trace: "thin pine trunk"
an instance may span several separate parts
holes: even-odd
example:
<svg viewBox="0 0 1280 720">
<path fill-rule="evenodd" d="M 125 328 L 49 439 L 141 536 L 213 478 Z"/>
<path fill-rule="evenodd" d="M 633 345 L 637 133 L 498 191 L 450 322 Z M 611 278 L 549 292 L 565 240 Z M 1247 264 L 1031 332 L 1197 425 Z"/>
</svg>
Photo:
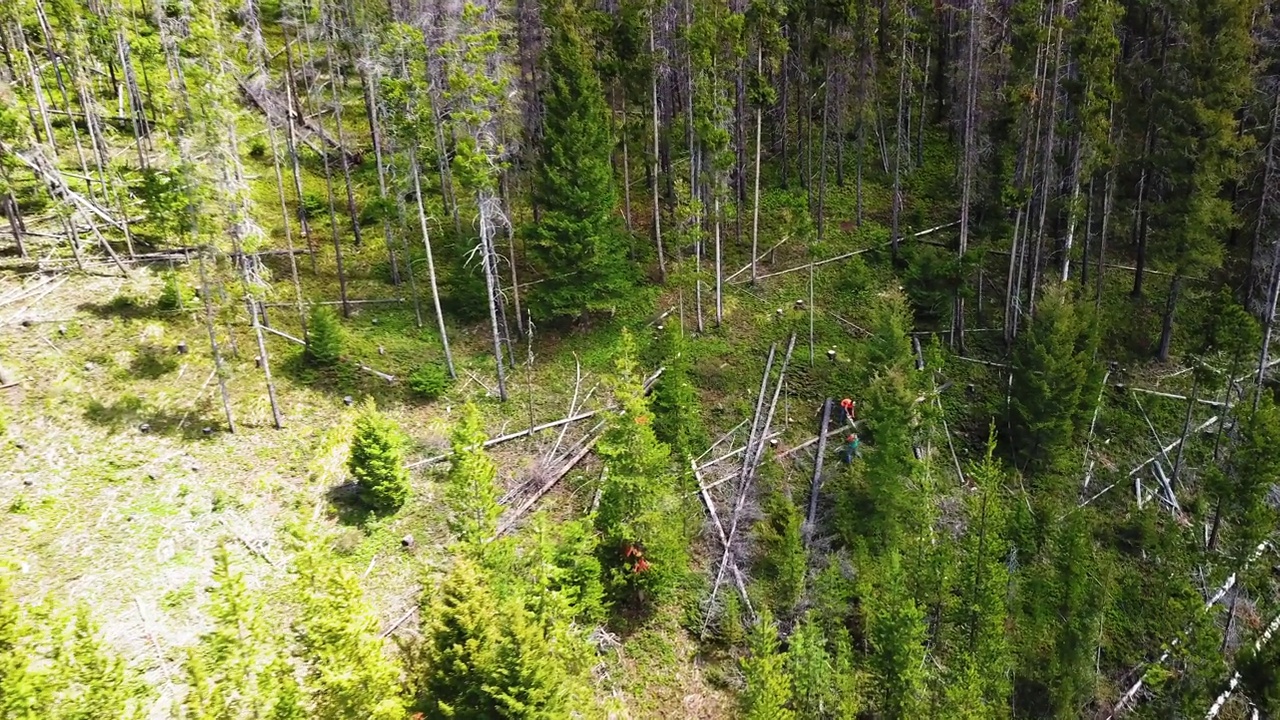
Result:
<svg viewBox="0 0 1280 720">
<path fill-rule="evenodd" d="M 363 244 L 359 221 L 359 216 L 356 210 L 348 155 L 345 149 L 343 134 L 342 105 L 339 91 L 342 84 L 342 75 L 333 62 L 332 44 L 336 40 L 331 38 L 325 47 L 326 60 L 330 76 L 330 86 L 332 98 L 332 105 L 336 127 L 339 161 L 344 180 L 347 210 L 353 235 L 353 242 L 357 247 Z"/>
<path fill-rule="evenodd" d="M 277 399 L 274 385 L 271 375 L 269 359 L 259 319 L 259 303 L 250 297 L 249 301 L 251 306 L 253 329 L 255 333 L 258 350 L 259 361 L 263 371 L 273 415 L 273 419 L 276 429 L 283 429 L 283 422 Z"/>
<path fill-rule="evenodd" d="M 722 290 L 723 282 L 721 224 L 721 183 L 717 182 L 716 187 L 712 190 L 713 200 L 714 228 L 714 259 L 716 278 L 715 288 L 716 326 L 720 327 L 723 320 L 723 309 Z"/>
<path fill-rule="evenodd" d="M 46 55 L 54 70 L 55 78 L 62 100 L 62 109 L 67 116 L 82 175 L 86 185 L 86 189 L 90 196 L 94 195 L 93 185 L 89 178 L 88 165 L 80 138 L 79 130 L 74 118 L 71 104 L 63 75 L 63 64 L 53 47 L 53 31 L 46 16 L 42 0 L 37 0 L 34 6 L 41 29 Z"/>
<path fill-rule="evenodd" d="M 1134 281 L 1131 296 L 1136 299 L 1141 297 L 1143 293 L 1143 285 L 1146 262 L 1146 250 L 1147 222 L 1144 210 L 1149 171 L 1147 165 L 1147 159 L 1151 152 L 1154 134 L 1154 122 L 1149 121 L 1144 143 L 1143 160 L 1143 165 L 1138 184 L 1138 189 L 1135 210 L 1133 234 L 1136 238 L 1136 249 Z"/>
<path fill-rule="evenodd" d="M 980 43 L 978 16 L 982 11 L 981 4 L 975 1 L 970 8 L 964 115 L 964 138 L 962 152 L 961 211 L 957 255 L 962 268 L 969 241 L 973 175 L 976 156 L 977 93 L 979 61 L 978 50 Z M 965 304 L 962 290 L 963 278 L 958 284 L 953 298 L 952 343 L 958 352 L 963 353 L 965 348 Z M 924 106 L 922 101 L 922 123 Z"/>
<path fill-rule="evenodd" d="M 295 118 L 302 113 L 301 98 L 297 95 L 294 79 L 291 43 L 286 32 L 285 41 L 286 72 L 284 85 L 286 92 L 286 148 L 291 162 L 292 176 L 300 228 L 303 239 L 306 244 L 313 274 L 317 272 L 316 248 L 306 211 L 303 205 L 303 190 Z"/>
<path fill-rule="evenodd" d="M 1114 161 L 1108 170 L 1104 184 L 1104 195 L 1101 226 L 1099 233 L 1099 245 L 1096 278 L 1095 299 L 1095 309 L 1100 310 L 1103 296 L 1105 269 L 1105 257 L 1112 209 L 1114 201 L 1116 165 Z"/>
<path fill-rule="evenodd" d="M 504 223 L 510 255 L 508 264 L 511 272 L 511 288 L 513 303 L 513 309 L 516 316 L 518 336 L 523 337 L 525 330 L 524 318 L 522 314 L 517 267 L 517 258 L 515 236 L 510 223 Z M 501 202 L 507 209 L 511 207 L 509 187 L 510 173 L 503 172 L 500 179 Z M 512 366 L 516 365 L 513 348 L 509 345 L 509 349 L 512 354 Z M 518 173 L 518 168 L 514 171 Z"/>
<path fill-rule="evenodd" d="M 392 233 L 391 224 L 386 212 L 388 193 L 385 164 L 383 158 L 383 140 L 378 118 L 376 91 L 373 83 L 369 82 L 366 74 L 362 72 L 360 78 L 366 105 L 366 109 L 375 158 L 379 187 L 379 197 L 382 204 L 382 222 L 385 242 L 388 254 L 393 285 L 400 285 L 402 281 Z"/>
<path fill-rule="evenodd" d="M 1057 127 L 1056 116 L 1057 99 L 1060 93 L 1062 30 L 1059 29 L 1055 52 L 1053 82 L 1050 88 L 1050 102 L 1048 111 L 1046 140 L 1042 158 L 1042 186 L 1038 220 L 1037 224 L 1034 260 L 1030 269 L 1031 273 L 1027 309 L 1028 318 L 1034 316 L 1039 281 L 1041 274 L 1041 262 L 1045 238 L 1045 227 L 1048 207 L 1051 199 L 1050 192 L 1054 185 L 1053 178 L 1056 164 L 1053 159 L 1055 132 Z"/>
<path fill-rule="evenodd" d="M 900 258 L 900 218 L 902 210 L 902 201 L 901 180 L 902 150 L 904 130 L 903 120 L 906 91 L 907 62 L 907 39 L 906 24 L 902 30 L 898 91 L 898 100 L 896 116 L 895 141 L 893 164 L 892 204 L 891 215 L 891 238 L 892 256 L 896 263 Z"/>
<path fill-rule="evenodd" d="M 1180 271 L 1176 271 L 1170 283 L 1170 288 L 1165 311 L 1162 321 L 1161 333 L 1157 351 L 1157 359 L 1162 362 L 1168 361 L 1171 348 L 1172 335 L 1177 305 L 1179 299 L 1182 282 L 1182 277 Z"/>
<path fill-rule="evenodd" d="M 821 135 L 821 145 L 819 163 L 818 194 L 816 208 L 816 228 L 817 242 L 821 243 L 825 236 L 825 209 L 830 105 L 831 95 L 830 52 L 824 62 L 824 92 Z"/>
<path fill-rule="evenodd" d="M 660 129 L 658 95 L 658 73 L 656 68 L 652 71 L 650 85 L 651 95 L 652 155 L 651 178 L 653 233 L 658 255 L 660 278 L 664 284 L 667 279 L 667 269 L 661 229 L 661 206 L 659 188 L 659 176 L 661 155 L 660 144 Z M 652 17 L 649 26 L 649 51 L 656 61 L 655 42 L 655 33 Z"/>
<path fill-rule="evenodd" d="M 624 193 L 623 202 L 624 222 L 628 232 L 633 232 L 630 180 L 631 178 L 629 152 L 627 114 L 627 108 L 625 95 L 623 93 L 621 103 L 622 122 L 620 128 L 622 159 L 622 184 Z M 519 311 L 517 307 L 517 315 L 519 318 Z"/>
<path fill-rule="evenodd" d="M 485 275 L 498 384 L 500 400 L 504 402 L 508 399 L 506 387 L 503 354 L 503 335 L 498 316 L 500 303 L 497 286 L 498 280 L 493 260 L 494 251 L 492 243 L 492 231 L 489 204 L 494 200 L 482 191 L 478 194 L 481 252 L 481 257 Z"/>
<path fill-rule="evenodd" d="M 291 280 L 294 288 L 296 307 L 304 339 L 306 335 L 306 318 L 303 306 L 303 299 L 294 248 L 292 228 L 289 218 L 289 214 L 284 186 L 283 175 L 279 155 L 274 123 L 267 117 L 266 124 L 273 168 L 276 184 L 278 201 L 280 205 L 283 228 L 289 260 Z"/>
<path fill-rule="evenodd" d="M 227 386 L 222 356 L 216 338 L 209 286 L 205 269 L 204 253 L 202 252 L 199 258 L 198 266 L 201 284 L 201 294 L 204 306 L 205 323 L 215 364 L 215 374 L 218 380 L 223 404 L 228 424 L 228 432 L 235 434 L 235 425 L 231 407 L 230 396 Z"/>
<path fill-rule="evenodd" d="M 415 201 L 422 234 L 428 269 L 428 273 L 434 308 L 447 366 L 451 377 L 456 379 L 456 373 L 449 345 L 439 294 L 426 214 L 421 190 L 420 171 L 417 161 L 416 150 L 411 146 L 409 150 L 410 165 L 414 186 Z M 501 359 L 499 355 L 499 367 L 501 367 Z M 412 267 L 409 274 L 412 275 Z"/>
<path fill-rule="evenodd" d="M 14 239 L 15 247 L 21 257 L 25 259 L 28 255 L 23 238 L 23 226 L 15 198 L 12 192 L 7 192 L 3 200 L 6 219 L 10 226 L 10 231 Z M 7 172 L 0 170 L 0 172 L 4 172 L 6 184 L 10 182 Z"/>
<path fill-rule="evenodd" d="M 760 198 L 761 160 L 762 121 L 762 108 L 758 106 L 755 113 L 755 148 L 752 239 L 750 264 L 751 270 L 751 282 L 753 286 L 758 283 L 757 262 L 759 231 Z M 757 74 L 762 73 L 763 65 L 762 59 L 763 57 L 762 48 L 757 48 Z"/>
</svg>

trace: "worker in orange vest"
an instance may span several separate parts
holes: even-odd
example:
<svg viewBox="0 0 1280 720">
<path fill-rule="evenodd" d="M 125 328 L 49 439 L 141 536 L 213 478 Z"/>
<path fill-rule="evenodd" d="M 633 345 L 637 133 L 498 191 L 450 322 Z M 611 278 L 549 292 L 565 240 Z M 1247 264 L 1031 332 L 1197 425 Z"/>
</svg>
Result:
<svg viewBox="0 0 1280 720">
<path fill-rule="evenodd" d="M 849 398 L 844 398 L 840 403 L 845 412 L 847 418 L 850 423 L 854 422 L 856 418 L 856 403 Z"/>
</svg>

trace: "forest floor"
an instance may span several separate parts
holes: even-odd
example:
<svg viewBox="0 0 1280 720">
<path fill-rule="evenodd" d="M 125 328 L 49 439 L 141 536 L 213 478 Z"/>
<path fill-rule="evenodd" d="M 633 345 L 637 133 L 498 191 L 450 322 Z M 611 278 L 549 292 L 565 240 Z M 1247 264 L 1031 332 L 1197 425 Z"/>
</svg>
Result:
<svg viewBox="0 0 1280 720">
<path fill-rule="evenodd" d="M 876 297 L 899 286 L 886 250 L 889 197 L 882 179 L 863 186 L 864 223 L 858 226 L 854 185 L 827 188 L 827 240 L 812 251 L 817 260 L 863 251 L 808 272 L 809 249 L 788 234 L 806 200 L 803 190 L 772 190 L 763 197 L 760 245 L 762 274 L 789 271 L 750 285 L 744 272 L 724 287 L 722 325 L 715 328 L 713 287 L 702 287 L 703 333 L 694 321 L 698 300 L 690 282 L 639 292 L 612 315 L 571 331 L 536 330 L 531 341 L 516 341 L 506 404 L 498 402 L 488 324 L 450 322 L 450 338 L 459 379 L 441 399 L 424 403 L 409 392 L 403 378 L 442 355 L 425 287 L 420 328 L 405 286 L 390 285 L 379 228 L 367 228 L 364 247 L 345 249 L 351 299 L 396 301 L 357 305 L 345 324 L 350 359 L 397 377 L 391 385 L 349 363 L 322 373 L 304 365 L 298 345 L 273 334 L 265 337 L 284 427 L 275 430 L 254 338 L 244 312 L 223 314 L 218 326 L 236 432 L 228 432 L 200 305 L 169 314 L 155 310 L 162 283 L 155 271 L 138 269 L 129 277 L 73 274 L 52 281 L 49 293 L 0 307 L 0 363 L 19 383 L 0 391 L 0 554 L 21 564 L 16 590 L 21 596 L 90 603 L 109 640 L 161 688 L 175 678 L 187 648 L 207 626 L 204 597 L 216 544 L 230 543 L 250 586 L 265 592 L 275 613 L 289 612 L 287 565 L 297 528 L 319 526 L 334 555 L 356 571 L 389 632 L 418 602 L 426 571 L 444 561 L 447 536 L 438 484 L 443 464 L 413 471 L 413 499 L 394 517 L 365 516 L 344 500 L 346 438 L 353 411 L 343 400 L 371 396 L 411 437 L 410 461 L 441 454 L 459 403 L 477 401 L 492 437 L 566 417 L 580 369 L 584 410 L 604 407 L 620 331 L 630 329 L 643 352 L 658 322 L 679 322 L 696 340 L 688 345 L 708 435 L 715 439 L 750 418 L 769 345 L 798 337 L 781 407 L 779 452 L 814 437 L 823 398 L 854 397 L 876 371 L 861 360 Z M 617 693 L 633 718 L 730 718 L 737 670 L 734 658 L 703 652 L 685 626 L 686 607 L 668 607 L 605 657 L 603 689 Z M 955 475 L 980 453 L 992 418 L 1000 423 L 1007 409 L 1003 370 L 941 353 L 935 368 L 942 418 L 926 435 L 928 466 L 943 494 L 958 497 L 964 484 Z M 1127 522 L 1134 504 L 1130 470 L 1180 434 L 1187 406 L 1179 400 L 1109 388 L 1096 423 L 1094 488 L 1115 487 L 1096 503 L 1109 506 L 1118 527 Z M 1151 348 L 1104 341 L 1104 353 L 1124 366 L 1109 380 L 1181 395 L 1190 390 L 1190 376 L 1177 366 L 1146 363 Z M 505 487 L 543 470 L 539 463 L 558 442 L 558 429 L 491 448 Z M 1132 330 L 1157 323 L 1162 300 L 1154 290 L 1146 300 L 1103 309 L 1104 337 L 1154 336 Z M 588 486 L 600 468 L 589 458 L 539 504 L 553 514 L 577 514 L 590 503 Z M 273 259 L 269 322 L 278 331 L 301 337 L 287 260 Z M 320 249 L 314 271 L 304 254 L 297 259 L 306 299 L 338 297 L 332 248 Z M 970 356 L 993 364 L 1007 361 L 1000 332 L 986 332 L 982 315 L 1000 316 L 991 302 L 975 307 Z M 946 158 L 931 157 L 906 190 L 909 199 L 948 196 L 952 172 Z M 910 286 L 921 344 L 931 348 L 943 326 L 925 310 L 927 277 Z M 784 462 L 784 482 L 797 498 L 807 497 L 814 455 L 807 449 Z M 907 217 L 904 235 L 955 221 L 946 204 Z M 724 264 L 727 276 L 747 264 L 749 238 L 731 240 Z M 273 187 L 257 182 L 253 190 L 261 217 L 277 217 Z M 0 269 L 0 298 L 31 277 Z M 1211 405 L 1194 406 L 1192 428 L 1213 416 Z M 1189 449 L 1197 462 L 1204 461 L 1211 435 Z M 270 164 L 245 156 L 251 171 L 269 177 Z M 579 440 L 589 425 L 570 425 L 563 443 Z M 1107 283 L 1124 284 L 1129 275 L 1119 268 L 1107 274 Z M 697 558 L 709 565 L 716 548 L 708 542 Z M 179 276 L 195 286 L 195 268 L 184 267 Z M 998 257 L 989 260 L 991 277 L 1001 277 Z M 320 191 L 315 172 L 307 176 L 308 190 Z M 267 225 L 275 247 L 283 230 Z M 741 432 L 716 453 L 737 447 Z"/>
<path fill-rule="evenodd" d="M 644 345 L 658 312 L 680 297 L 662 296 L 588 332 L 535 336 L 533 368 L 517 367 L 509 376 L 510 403 L 496 402 L 489 341 L 482 328 L 456 328 L 451 338 L 461 380 L 442 398 L 429 404 L 348 365 L 337 373 L 317 373 L 302 365 L 298 346 L 270 334 L 266 340 L 285 426 L 275 430 L 253 337 L 243 316 L 222 330 L 236 433 L 227 432 L 205 328 L 197 311 L 167 315 L 153 310 L 160 283 L 150 272 L 136 272 L 133 278 L 72 276 L 35 302 L 2 308 L 0 343 L 4 365 L 20 383 L 0 392 L 6 440 L 0 447 L 1 554 L 20 561 L 19 594 L 92 604 L 108 639 L 163 686 L 204 626 L 203 596 L 216 543 L 234 545 L 247 579 L 285 607 L 291 527 L 321 522 L 334 553 L 359 573 L 387 628 L 418 602 L 424 568 L 442 560 L 447 537 L 436 485 L 441 465 L 414 471 L 414 499 L 392 518 L 362 517 L 333 491 L 345 483 L 344 429 L 351 416 L 343 397 L 371 394 L 412 438 L 411 460 L 445 450 L 450 418 L 464 398 L 480 402 L 492 437 L 565 416 L 580 362 L 583 394 L 609 373 L 618 331 L 629 326 Z M 758 287 L 726 290 L 724 326 L 690 344 L 708 432 L 715 438 L 747 418 L 769 343 L 800 333 L 780 420 L 782 449 L 812 437 L 821 397 L 856 394 L 869 369 L 858 366 L 861 316 L 857 298 L 884 285 L 866 265 L 867 286 L 852 294 L 832 289 L 851 277 L 848 268 L 818 276 L 819 294 L 841 295 L 849 307 L 817 313 L 814 365 L 808 361 L 807 314 L 792 305 L 807 292 L 807 273 L 797 272 Z M 727 717 L 734 666 L 727 658 L 701 657 L 674 609 L 630 637 L 605 665 L 612 684 L 635 717 Z M 1000 369 L 951 357 L 938 378 L 954 384 L 939 397 L 954 440 L 935 428 L 930 462 L 955 489 L 954 464 L 967 465 L 1003 399 Z M 436 350 L 434 333 L 416 328 L 408 303 L 361 305 L 347 322 L 351 356 L 401 379 Z M 1099 413 L 1096 488 L 1116 481 L 1157 447 L 1130 394 L 1110 389 Z M 504 484 L 515 485 L 555 443 L 558 430 L 492 448 Z M 1186 404 L 1170 398 L 1137 395 L 1165 445 L 1178 434 Z M 590 460 L 542 502 L 553 513 L 578 513 L 590 500 L 580 491 L 594 471 Z M 1169 367 L 1128 367 L 1125 382 L 1172 393 L 1186 392 L 1186 374 Z M 787 481 L 801 498 L 806 495 L 813 454 L 805 451 L 786 463 Z M 273 308 L 272 325 L 297 334 L 293 309 Z M 1121 511 L 1133 502 L 1132 485 L 1121 483 L 1107 499 Z M 396 288 L 369 284 L 366 297 L 389 297 Z M 1208 419 L 1213 407 L 1196 405 L 1193 427 Z M 607 390 L 601 384 L 585 407 L 600 407 Z M 580 423 L 565 433 L 570 443 L 587 430 Z M 400 547 L 406 534 L 417 540 L 412 553 Z M 0 293 L 20 282 L 11 275 L 0 282 Z M 827 362 L 826 348 L 837 349 L 837 362 Z"/>
</svg>

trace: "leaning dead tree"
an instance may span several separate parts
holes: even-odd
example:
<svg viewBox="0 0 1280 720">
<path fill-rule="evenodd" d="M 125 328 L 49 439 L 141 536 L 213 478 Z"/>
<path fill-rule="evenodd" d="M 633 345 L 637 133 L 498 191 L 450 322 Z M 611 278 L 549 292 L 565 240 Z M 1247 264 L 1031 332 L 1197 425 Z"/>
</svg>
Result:
<svg viewBox="0 0 1280 720">
<path fill-rule="evenodd" d="M 731 507 L 728 519 L 728 526 L 724 533 L 721 556 L 713 583 L 703 627 L 704 634 L 710 621 L 718 592 L 727 572 L 737 577 L 741 571 L 737 565 L 743 553 L 734 543 L 740 541 L 741 528 L 746 525 L 746 507 L 753 494 L 753 481 L 771 437 L 772 424 L 786 379 L 786 372 L 793 353 L 797 335 L 792 333 L 775 381 L 772 376 L 778 348 L 776 342 L 771 346 L 762 378 L 741 464 L 734 477 L 731 495 L 727 502 Z M 710 496 L 703 494 L 709 512 L 718 516 Z"/>
</svg>

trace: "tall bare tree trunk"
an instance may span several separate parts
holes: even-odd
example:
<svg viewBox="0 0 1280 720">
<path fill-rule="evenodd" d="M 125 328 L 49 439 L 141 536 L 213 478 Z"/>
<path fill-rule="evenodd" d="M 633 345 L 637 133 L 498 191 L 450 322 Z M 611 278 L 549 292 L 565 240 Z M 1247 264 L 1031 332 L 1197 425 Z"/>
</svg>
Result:
<svg viewBox="0 0 1280 720">
<path fill-rule="evenodd" d="M 629 149 L 628 136 L 628 117 L 625 93 L 622 93 L 621 108 L 622 120 L 620 124 L 620 133 L 622 157 L 622 183 L 624 194 L 623 201 L 624 222 L 628 232 L 633 231 L 632 214 Z M 519 309 L 517 308 L 517 316 L 519 316 Z"/>
<path fill-rule="evenodd" d="M 891 220 L 891 240 L 892 256 L 896 263 L 900 258 L 900 218 L 902 210 L 901 171 L 904 128 L 903 120 L 906 91 L 907 63 L 907 37 L 906 24 L 904 23 L 901 40 L 901 52 L 899 58 L 898 102 L 896 116 L 895 143 L 893 161 L 893 174 Z"/>
<path fill-rule="evenodd" d="M 763 126 L 763 108 L 756 104 L 755 113 L 755 187 L 751 195 L 751 284 L 756 284 L 755 257 L 760 251 L 760 132 Z M 755 72 L 761 77 L 764 73 L 764 46 L 755 48 Z"/>
<path fill-rule="evenodd" d="M 481 248 L 480 252 L 485 275 L 495 359 L 500 400 L 504 402 L 508 399 L 505 381 L 503 350 L 504 333 L 499 321 L 500 299 L 498 293 L 498 279 L 494 259 L 496 253 L 493 246 L 493 232 L 491 216 L 491 204 L 496 201 L 488 192 L 482 190 L 478 194 L 480 233 Z"/>
<path fill-rule="evenodd" d="M 306 334 L 306 318 L 303 306 L 303 300 L 292 234 L 292 230 L 284 187 L 282 168 L 279 160 L 278 145 L 273 121 L 267 118 L 266 122 L 273 169 L 276 181 L 277 195 L 280 205 L 282 221 L 289 261 L 291 277 L 295 295 L 296 308 L 304 338 Z"/>
<path fill-rule="evenodd" d="M 379 187 L 379 197 L 382 203 L 382 222 L 384 237 L 389 259 L 393 285 L 401 285 L 401 280 L 398 260 L 395 250 L 390 221 L 386 213 L 386 207 L 389 200 L 385 164 L 383 158 L 383 144 L 381 128 L 378 118 L 377 99 L 374 83 L 370 82 L 365 73 L 361 72 L 360 77 L 367 110 L 368 119 L 373 146 Z"/>
<path fill-rule="evenodd" d="M 667 270 L 661 230 L 661 208 L 659 188 L 660 153 L 660 129 L 658 95 L 658 71 L 656 67 L 651 72 L 650 90 L 651 94 L 652 152 L 651 178 L 653 234 L 657 251 L 661 281 L 665 283 L 667 279 Z M 651 17 L 649 25 L 649 51 L 656 64 L 655 32 L 654 25 L 655 19 Z"/>
<path fill-rule="evenodd" d="M 353 234 L 353 241 L 356 246 L 363 244 L 358 214 L 355 205 L 349 161 L 344 142 L 340 91 L 342 83 L 342 75 L 333 62 L 332 44 L 336 41 L 336 28 L 331 28 L 329 41 L 325 43 L 326 61 L 330 77 L 330 87 L 332 95 L 332 105 L 336 129 L 340 167 L 343 175 L 348 215 Z"/>
<path fill-rule="evenodd" d="M 410 163 L 416 203 L 428 268 L 429 280 L 437 322 L 447 366 L 451 377 L 456 379 L 456 372 L 451 353 L 439 295 L 432 250 L 429 237 L 429 231 L 421 189 L 420 172 L 416 155 L 416 149 L 411 146 L 409 150 Z M 412 276 L 412 267 L 408 269 Z"/>
<path fill-rule="evenodd" d="M 958 258 L 962 268 L 969 241 L 973 175 L 976 153 L 977 93 L 979 65 L 979 47 L 981 43 L 978 18 L 982 11 L 981 0 L 972 0 L 969 9 L 969 23 L 964 116 L 964 137 L 962 151 L 962 165 L 960 221 L 958 244 Z M 959 354 L 965 351 L 965 304 L 962 290 L 963 277 L 954 294 L 951 342 Z M 922 123 L 924 105 L 922 101 Z"/>
<path fill-rule="evenodd" d="M 252 298 L 249 298 L 252 315 L 252 325 L 255 333 L 258 350 L 259 361 L 263 371 L 273 415 L 274 424 L 277 429 L 282 429 L 283 425 L 282 417 L 277 400 L 274 384 L 271 376 L 269 358 L 265 344 L 259 320 L 260 307 L 258 302 Z"/>
<path fill-rule="evenodd" d="M 294 81 L 291 42 L 286 32 L 285 39 L 286 72 L 284 85 L 286 92 L 286 148 L 290 158 L 293 183 L 298 210 L 299 223 L 303 239 L 306 244 L 313 274 L 317 272 L 317 264 L 315 252 L 315 244 L 306 211 L 303 205 L 303 197 L 302 176 L 299 157 L 296 126 L 296 119 L 302 112 L 302 106 Z"/>
<path fill-rule="evenodd" d="M 204 250 L 199 257 L 198 265 L 201 284 L 201 292 L 205 313 L 205 322 L 211 346 L 211 350 L 215 364 L 215 371 L 219 384 L 221 395 L 230 433 L 235 433 L 235 426 L 222 356 L 217 342 L 215 332 L 210 290 L 205 269 Z"/>
</svg>

